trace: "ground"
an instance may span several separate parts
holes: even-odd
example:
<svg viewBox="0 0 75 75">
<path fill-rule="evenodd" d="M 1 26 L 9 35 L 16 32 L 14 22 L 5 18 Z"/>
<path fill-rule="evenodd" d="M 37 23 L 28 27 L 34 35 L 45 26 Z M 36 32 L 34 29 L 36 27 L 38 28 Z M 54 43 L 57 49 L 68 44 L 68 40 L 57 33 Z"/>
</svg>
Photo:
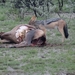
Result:
<svg viewBox="0 0 75 75">
<path fill-rule="evenodd" d="M 72 14 L 72 17 L 71 15 L 70 13 L 68 17 L 68 13 L 67 15 L 66 15 L 63 17 L 66 22 L 67 22 L 69 34 L 69 38 L 64 40 L 66 41 L 63 44 L 61 41 L 61 36 L 58 30 L 57 29 L 47 30 L 47 43 L 49 44 L 43 47 L 32 47 L 16 48 L 0 48 L 0 75 L 75 75 L 75 37 L 74 39 L 75 35 L 75 17 L 73 16 L 75 14 Z M 27 23 L 30 18 L 27 17 L 29 16 L 24 17 L 26 18 L 25 20 L 27 21 L 18 21 L 18 19 L 15 19 L 11 18 L 12 15 L 8 17 L 3 13 L 1 12 L 7 10 L 1 9 L 0 15 L 4 15 L 0 17 L 0 31 L 8 31 L 10 30 L 15 26 L 19 24 L 22 24 L 26 22 Z M 0 46 L 4 44 L 0 43 Z M 70 17 L 70 16 L 71 16 L 71 19 Z"/>
</svg>

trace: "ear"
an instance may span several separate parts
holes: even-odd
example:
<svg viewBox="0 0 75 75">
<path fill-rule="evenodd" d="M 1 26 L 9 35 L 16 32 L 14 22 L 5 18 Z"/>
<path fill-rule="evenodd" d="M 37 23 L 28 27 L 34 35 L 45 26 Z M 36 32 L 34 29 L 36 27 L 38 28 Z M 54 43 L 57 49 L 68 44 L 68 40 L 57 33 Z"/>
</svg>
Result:
<svg viewBox="0 0 75 75">
<path fill-rule="evenodd" d="M 36 17 L 34 14 L 31 18 L 32 19 L 30 20 L 35 22 L 37 18 Z"/>
</svg>

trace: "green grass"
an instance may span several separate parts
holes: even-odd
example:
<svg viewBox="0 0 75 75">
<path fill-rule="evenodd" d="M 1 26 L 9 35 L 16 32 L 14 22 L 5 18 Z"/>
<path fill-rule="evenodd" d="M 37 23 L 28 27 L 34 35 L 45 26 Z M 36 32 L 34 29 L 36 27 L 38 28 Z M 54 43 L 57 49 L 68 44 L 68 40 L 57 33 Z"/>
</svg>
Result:
<svg viewBox="0 0 75 75">
<path fill-rule="evenodd" d="M 15 75 L 17 73 L 19 75 L 23 74 L 28 75 L 48 75 L 46 74 L 57 75 L 55 74 L 61 71 L 68 72 L 75 72 L 75 38 L 74 40 L 75 36 L 75 19 L 71 19 L 68 25 L 69 31 L 69 38 L 64 41 L 66 42 L 62 43 L 61 42 L 61 38 L 60 34 L 57 30 L 47 31 L 47 42 L 53 45 L 53 44 L 57 44 L 53 46 L 36 47 L 32 47 L 16 48 L 0 48 L 0 74 L 2 75 L 9 74 L 9 75 L 13 74 Z M 16 18 L 15 16 L 15 19 L 13 15 L 13 17 L 10 16 L 12 16 L 7 9 L 8 8 L 3 8 L 3 10 L 0 6 L 0 17 L 1 15 L 0 20 L 0 31 L 8 31 L 10 30 L 17 25 L 22 24 L 28 23 L 29 19 L 30 21 L 30 16 L 25 16 L 24 20 L 20 21 L 17 16 Z M 66 21 L 67 23 L 69 19 L 67 17 Z M 11 15 L 7 16 L 7 13 Z M 7 69 L 10 67 L 12 69 Z M 14 69 L 14 73 L 13 71 Z M 61 44 L 63 45 L 60 45 Z"/>
</svg>

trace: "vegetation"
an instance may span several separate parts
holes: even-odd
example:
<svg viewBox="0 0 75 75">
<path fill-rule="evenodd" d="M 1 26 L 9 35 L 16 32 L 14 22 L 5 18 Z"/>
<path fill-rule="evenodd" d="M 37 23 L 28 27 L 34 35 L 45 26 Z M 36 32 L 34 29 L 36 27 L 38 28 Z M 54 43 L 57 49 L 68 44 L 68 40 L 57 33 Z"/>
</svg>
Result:
<svg viewBox="0 0 75 75">
<path fill-rule="evenodd" d="M 61 17 L 67 22 L 69 33 L 69 38 L 64 41 L 66 42 L 62 43 L 61 42 L 61 36 L 60 34 L 56 29 L 52 30 L 48 30 L 47 33 L 47 43 L 50 43 L 49 47 L 48 45 L 43 47 L 32 47 L 16 48 L 0 48 L 0 75 L 12 75 L 10 74 L 15 75 L 63 75 L 61 74 L 65 75 L 66 73 L 66 75 L 70 74 L 75 73 L 75 41 L 74 36 L 75 38 L 75 15 L 74 13 L 63 13 L 59 14 L 60 16 Z M 20 17 L 21 13 L 20 15 L 18 8 L 14 9 L 12 7 L 13 5 L 14 4 L 9 1 L 19 1 L 17 0 L 6 0 L 6 1 L 3 5 L 3 2 L 0 6 L 0 32 L 3 31 L 5 32 L 10 30 L 17 25 L 21 24 L 25 24 L 29 22 L 30 19 L 33 14 L 32 10 L 26 9 L 24 7 L 25 13 L 23 17 Z M 59 16 L 55 13 L 51 13 L 48 17 L 38 17 L 39 21 L 41 19 L 45 19 L 49 17 L 57 17 Z M 65 6 L 67 5 L 65 5 L 61 8 L 66 12 L 66 11 L 70 12 L 70 11 L 72 12 L 72 10 L 66 9 L 68 10 L 64 9 L 66 8 Z M 55 6 L 55 4 L 60 0 L 52 0 L 52 2 L 54 5 Z M 70 0 L 65 1 L 63 0 L 65 2 L 63 3 L 68 4 L 67 2 L 70 1 Z M 54 7 L 57 8 L 54 11 L 58 9 L 58 7 Z M 3 44 L 1 43 L 0 43 L 1 46 Z M 42 0 L 38 0 L 36 1 L 40 1 Z M 75 0 L 71 0 L 72 1 L 70 2 L 74 1 Z M 44 0 L 43 0 L 41 1 L 46 1 Z M 21 0 L 19 0 L 21 1 L 23 1 Z M 24 1 L 26 0 L 23 0 Z"/>
<path fill-rule="evenodd" d="M 4 1 L 6 0 L 2 0 L 0 1 L 1 3 L 0 4 L 3 5 L 5 5 L 12 8 L 13 9 L 19 13 L 16 14 L 18 14 L 20 18 L 24 18 L 24 13 L 30 10 L 32 12 L 37 16 L 40 16 L 38 15 L 43 16 L 49 17 L 48 16 L 49 14 L 55 12 L 57 13 L 62 12 L 75 12 L 75 0 L 66 0 L 68 1 L 62 0 L 8 0 Z"/>
</svg>

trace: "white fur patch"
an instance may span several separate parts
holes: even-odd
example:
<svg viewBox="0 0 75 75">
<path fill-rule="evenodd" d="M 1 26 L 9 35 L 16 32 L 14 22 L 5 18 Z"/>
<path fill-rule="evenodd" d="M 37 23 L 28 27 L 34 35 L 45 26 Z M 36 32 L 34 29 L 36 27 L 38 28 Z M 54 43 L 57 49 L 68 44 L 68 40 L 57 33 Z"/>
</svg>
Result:
<svg viewBox="0 0 75 75">
<path fill-rule="evenodd" d="M 22 26 L 20 27 L 19 28 L 16 32 L 15 36 L 17 37 L 15 38 L 18 38 L 23 35 L 25 34 L 23 34 L 25 30 L 27 32 L 28 27 L 26 26 Z"/>
</svg>

